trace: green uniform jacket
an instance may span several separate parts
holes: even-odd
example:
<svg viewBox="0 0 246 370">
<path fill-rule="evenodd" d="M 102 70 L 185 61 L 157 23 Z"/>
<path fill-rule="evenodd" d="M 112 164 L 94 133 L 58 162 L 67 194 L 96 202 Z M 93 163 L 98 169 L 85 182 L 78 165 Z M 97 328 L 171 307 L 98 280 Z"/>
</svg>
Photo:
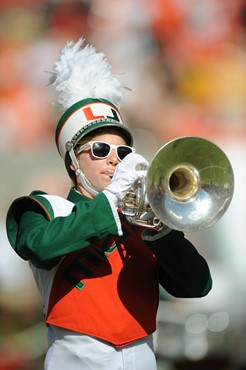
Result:
<svg viewBox="0 0 246 370">
<path fill-rule="evenodd" d="M 67 199 L 75 204 L 72 210 L 66 217 L 55 217 L 48 201 L 39 195 L 44 193 L 40 191 L 36 191 L 27 196 L 19 198 L 12 203 L 7 215 L 7 232 L 10 243 L 16 252 L 25 260 L 31 261 L 34 266 L 48 270 L 58 264 L 62 257 L 86 247 L 98 240 L 110 236 L 121 236 L 111 207 L 105 195 L 101 193 L 91 200 L 72 189 L 69 194 Z M 159 262 L 159 281 L 162 287 L 170 294 L 176 297 L 201 297 L 206 295 L 212 287 L 211 275 L 205 259 L 200 255 L 192 244 L 185 238 L 183 233 L 174 230 L 165 236 L 155 241 L 146 243 Z M 132 230 L 139 226 L 131 226 Z M 123 226 L 123 237 L 125 231 Z"/>
</svg>

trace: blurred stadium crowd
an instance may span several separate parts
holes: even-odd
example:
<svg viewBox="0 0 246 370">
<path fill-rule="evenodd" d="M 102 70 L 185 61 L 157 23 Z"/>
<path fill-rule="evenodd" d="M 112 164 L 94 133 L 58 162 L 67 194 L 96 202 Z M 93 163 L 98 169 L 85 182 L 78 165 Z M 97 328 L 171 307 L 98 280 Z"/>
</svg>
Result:
<svg viewBox="0 0 246 370">
<path fill-rule="evenodd" d="M 246 222 L 245 179 L 246 172 L 246 0 L 240 0 L 75 0 L 0 0 L 0 161 L 1 165 L 0 204 L 1 251 L 0 266 L 0 370 L 25 369 L 41 370 L 43 357 L 46 347 L 46 332 L 42 320 L 42 307 L 27 264 L 16 256 L 8 243 L 5 230 L 5 220 L 7 209 L 14 198 L 38 189 L 65 196 L 70 185 L 54 143 L 54 132 L 59 112 L 54 105 L 53 90 L 48 86 L 49 74 L 61 49 L 68 40 L 76 40 L 82 36 L 99 50 L 104 51 L 114 70 L 131 90 L 125 96 L 125 104 L 122 108 L 123 115 L 134 134 L 137 150 L 150 159 L 164 143 L 177 137 L 190 135 L 204 137 L 216 143 L 227 153 L 235 172 L 235 192 L 232 204 L 225 216 L 212 228 L 189 236 L 210 264 L 214 280 L 214 288 L 209 296 L 198 301 L 176 300 L 164 293 L 160 303 L 158 328 L 155 339 L 159 370 L 188 369 L 218 369 L 241 370 L 246 369 L 246 273 L 245 264 L 246 248 L 244 234 Z"/>
</svg>

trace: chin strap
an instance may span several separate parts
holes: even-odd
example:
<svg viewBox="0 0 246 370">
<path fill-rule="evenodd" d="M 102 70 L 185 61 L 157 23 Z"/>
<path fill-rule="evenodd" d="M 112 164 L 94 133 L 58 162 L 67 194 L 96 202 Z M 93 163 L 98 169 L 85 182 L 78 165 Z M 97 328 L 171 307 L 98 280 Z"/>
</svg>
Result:
<svg viewBox="0 0 246 370">
<path fill-rule="evenodd" d="M 94 197 L 100 193 L 92 186 L 92 185 L 86 177 L 85 175 L 79 167 L 79 165 L 74 152 L 73 145 L 71 142 L 67 142 L 66 147 L 70 156 L 71 160 L 74 165 L 75 169 L 75 174 L 79 179 L 83 187 Z"/>
</svg>

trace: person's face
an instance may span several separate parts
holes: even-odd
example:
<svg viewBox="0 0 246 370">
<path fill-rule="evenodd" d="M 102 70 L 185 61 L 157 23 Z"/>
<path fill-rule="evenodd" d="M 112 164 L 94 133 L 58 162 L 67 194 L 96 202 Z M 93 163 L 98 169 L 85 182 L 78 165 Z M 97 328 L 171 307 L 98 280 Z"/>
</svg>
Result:
<svg viewBox="0 0 246 370">
<path fill-rule="evenodd" d="M 91 154 L 91 150 L 89 146 L 88 146 L 77 156 L 77 160 L 80 168 L 83 172 L 87 178 L 96 190 L 100 192 L 109 184 L 111 180 L 116 167 L 120 161 L 118 159 L 116 155 L 115 149 L 112 150 L 108 157 L 104 158 L 96 158 Z M 117 134 L 111 133 L 106 133 L 94 136 L 90 141 L 102 141 L 106 142 L 110 144 L 119 145 L 126 145 L 125 139 Z M 82 193 L 90 198 L 92 198 L 91 194 L 89 194 L 78 182 L 78 188 Z"/>
</svg>

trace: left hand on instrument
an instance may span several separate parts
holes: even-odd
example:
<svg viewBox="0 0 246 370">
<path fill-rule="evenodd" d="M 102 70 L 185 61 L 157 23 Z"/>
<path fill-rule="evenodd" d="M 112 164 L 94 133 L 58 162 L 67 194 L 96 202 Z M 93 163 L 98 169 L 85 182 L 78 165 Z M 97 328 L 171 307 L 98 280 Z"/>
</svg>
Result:
<svg viewBox="0 0 246 370">
<path fill-rule="evenodd" d="M 143 166 L 148 167 L 149 163 L 143 156 L 137 153 L 131 153 L 126 156 L 117 166 L 113 177 L 110 183 L 103 191 L 105 195 L 110 197 L 115 203 L 122 200 L 128 191 L 138 179 L 140 179 L 146 175 L 146 171 L 141 171 L 137 170 L 137 166 Z"/>
</svg>

